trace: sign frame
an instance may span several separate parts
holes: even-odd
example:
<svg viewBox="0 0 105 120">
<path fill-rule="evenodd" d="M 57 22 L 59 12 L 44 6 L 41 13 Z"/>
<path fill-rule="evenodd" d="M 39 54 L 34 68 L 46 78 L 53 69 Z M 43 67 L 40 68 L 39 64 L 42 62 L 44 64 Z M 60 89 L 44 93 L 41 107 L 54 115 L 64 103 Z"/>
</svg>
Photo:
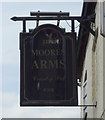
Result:
<svg viewBox="0 0 105 120">
<path fill-rule="evenodd" d="M 76 33 L 67 33 L 62 29 L 54 25 L 50 24 L 45 24 L 43 25 L 42 25 L 38 27 L 31 32 L 27 33 L 20 33 L 20 106 L 77 106 L 78 104 L 78 96 L 77 89 L 76 72 Z M 67 39 L 69 44 L 69 42 L 71 39 L 72 47 L 72 72 L 73 88 L 73 98 L 69 100 L 30 100 L 25 97 L 25 53 L 24 53 L 25 51 L 24 46 L 26 39 L 30 39 L 30 37 L 34 36 L 36 33 L 37 32 L 43 28 L 48 28 L 46 27 L 52 28 L 57 30 L 61 33 L 64 38 L 65 36 L 65 40 Z M 69 51 L 69 45 L 68 43 L 66 46 L 66 51 Z M 69 74 L 69 70 L 71 69 L 67 68 L 68 76 Z M 67 57 L 69 56 L 69 52 L 67 52 Z"/>
</svg>

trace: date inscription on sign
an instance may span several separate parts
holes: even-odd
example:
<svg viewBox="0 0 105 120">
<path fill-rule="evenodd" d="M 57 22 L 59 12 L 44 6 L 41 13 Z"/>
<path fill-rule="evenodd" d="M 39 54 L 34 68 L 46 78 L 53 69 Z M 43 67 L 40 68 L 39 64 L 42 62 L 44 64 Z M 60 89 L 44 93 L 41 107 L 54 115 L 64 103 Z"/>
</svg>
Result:
<svg viewBox="0 0 105 120">
<path fill-rule="evenodd" d="M 67 33 L 62 29 L 54 25 L 49 24 L 45 24 L 38 27 L 32 31 L 28 33 L 20 33 L 20 52 L 21 64 L 20 66 L 21 70 L 20 72 L 21 76 L 20 103 L 21 106 L 65 106 L 69 105 L 73 106 L 78 105 L 76 77 L 75 79 L 76 73 L 76 67 L 75 59 L 76 61 L 75 50 L 75 33 Z"/>
</svg>

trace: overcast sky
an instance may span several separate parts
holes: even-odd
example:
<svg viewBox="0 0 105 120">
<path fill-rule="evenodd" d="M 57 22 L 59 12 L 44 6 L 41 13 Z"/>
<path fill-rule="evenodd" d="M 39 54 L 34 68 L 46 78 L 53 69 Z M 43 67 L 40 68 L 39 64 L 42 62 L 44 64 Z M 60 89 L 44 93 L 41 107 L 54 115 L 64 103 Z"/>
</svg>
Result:
<svg viewBox="0 0 105 120">
<path fill-rule="evenodd" d="M 20 77 L 19 68 L 20 70 L 19 63 L 19 31 L 20 33 L 22 29 L 21 24 L 21 22 L 14 22 L 10 20 L 11 17 L 16 16 L 29 16 L 30 11 L 39 11 L 37 10 L 48 12 L 57 12 L 61 11 L 66 12 L 70 12 L 70 15 L 74 15 L 79 16 L 81 15 L 82 7 L 82 2 L 38 2 L 2 2 L 2 16 L 0 13 L 0 18 L 2 17 L 2 23 L 0 20 L 0 28 L 2 25 L 2 29 L 0 29 L 0 35 L 2 32 L 2 39 L 0 39 L 0 45 L 2 41 L 2 46 L 1 45 L 0 48 L 3 47 L 2 48 L 2 62 L 0 58 L 0 72 L 1 70 L 1 64 L 2 66 L 2 78 L 0 73 L 0 86 L 2 81 L 2 92 L 0 88 L 0 97 L 2 93 L 2 118 L 4 117 L 9 118 L 7 117 L 13 118 L 11 117 L 20 118 L 44 118 L 48 117 L 53 118 L 69 118 L 78 117 L 80 116 L 80 112 L 79 108 L 70 108 L 72 107 L 66 108 L 59 108 L 53 107 L 49 108 L 31 107 L 20 107 L 20 100 L 19 102 L 20 96 Z M 65 22 L 67 21 L 62 21 L 64 22 L 61 22 L 60 26 L 66 28 L 66 32 L 70 30 L 70 26 Z M 35 23 L 34 22 L 32 23 L 28 23 L 28 28 L 33 28 L 35 27 Z M 56 24 L 56 21 L 54 22 L 51 21 L 51 23 Z M 0 12 L 1 10 L 1 2 L 0 4 Z M 76 26 L 78 26 L 78 24 L 80 23 L 76 23 Z M 78 27 L 76 29 L 76 31 L 78 31 Z M 48 20 L 47 23 L 50 23 Z M 1 53 L 1 49 L 0 49 L 0 53 Z M 42 22 L 39 23 L 42 24 Z M 1 101 L 1 97 L 0 99 Z"/>
</svg>

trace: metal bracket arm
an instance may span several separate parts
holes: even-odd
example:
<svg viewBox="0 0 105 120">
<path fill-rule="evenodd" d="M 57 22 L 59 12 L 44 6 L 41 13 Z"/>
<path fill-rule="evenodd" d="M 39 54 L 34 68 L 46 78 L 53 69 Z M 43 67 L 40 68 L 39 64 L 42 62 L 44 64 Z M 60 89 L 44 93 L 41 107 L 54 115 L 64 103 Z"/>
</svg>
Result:
<svg viewBox="0 0 105 120">
<path fill-rule="evenodd" d="M 86 18 L 84 18 L 80 16 L 62 16 L 61 15 L 59 16 L 60 15 L 56 16 L 48 17 L 50 16 L 45 17 L 43 14 L 39 12 L 38 14 L 37 12 L 38 15 L 35 17 L 16 17 L 16 16 L 11 18 L 11 20 L 16 21 L 35 21 L 36 19 L 37 23 L 38 26 L 39 20 L 58 20 L 57 25 L 59 26 L 60 19 L 61 20 L 71 20 L 72 22 L 73 27 L 74 25 L 74 20 L 78 20 L 76 21 L 80 22 L 80 23 L 85 29 L 86 27 L 86 31 L 87 29 L 91 34 L 95 36 L 95 31 L 93 31 L 90 27 L 83 23 L 85 21 L 90 21 L 90 18 L 84 17 Z M 30 15 L 34 15 L 35 14 L 36 15 L 36 13 L 30 13 L 32 14 Z M 39 14 L 42 15 L 44 16 L 44 17 L 40 16 L 38 16 Z M 62 12 L 59 12 L 59 14 L 62 14 Z M 48 14 L 49 16 L 50 13 L 47 13 L 46 16 Z M 74 28 L 72 27 L 73 32 L 74 30 Z M 51 15 L 56 15 L 54 13 Z"/>
<path fill-rule="evenodd" d="M 95 36 L 95 31 L 94 31 L 88 26 L 84 23 L 79 20 L 77 21 L 80 22 L 81 26 L 85 28 L 87 30 L 94 36 Z"/>
<path fill-rule="evenodd" d="M 25 20 L 29 21 L 38 20 L 81 20 L 82 18 L 83 17 L 77 16 L 74 17 L 70 16 L 65 16 L 67 17 L 63 16 L 58 16 L 54 17 L 56 16 L 52 17 L 17 17 L 15 16 L 11 18 L 11 20 L 16 21 L 21 21 Z M 88 18 L 84 18 L 86 20 L 88 20 Z"/>
<path fill-rule="evenodd" d="M 76 107 L 96 107 L 98 105 L 79 105 Z"/>
</svg>

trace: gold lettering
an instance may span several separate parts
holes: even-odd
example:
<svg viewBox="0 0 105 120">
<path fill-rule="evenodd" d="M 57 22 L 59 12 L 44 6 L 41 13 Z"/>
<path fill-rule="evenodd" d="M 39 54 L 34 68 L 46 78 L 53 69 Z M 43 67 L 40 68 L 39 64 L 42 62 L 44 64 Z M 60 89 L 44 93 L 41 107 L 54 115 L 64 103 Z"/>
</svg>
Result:
<svg viewBox="0 0 105 120">
<path fill-rule="evenodd" d="M 52 69 L 56 68 L 57 70 L 58 66 L 58 60 L 53 60 L 55 61 L 50 60 L 48 61 L 49 69 L 51 68 Z"/>
<path fill-rule="evenodd" d="M 63 60 L 40 60 L 38 61 L 34 60 L 32 67 L 32 68 L 39 69 L 62 69 L 66 66 L 65 65 Z"/>
<path fill-rule="evenodd" d="M 55 50 L 56 49 L 51 49 L 51 56 L 55 56 L 56 55 Z"/>
<path fill-rule="evenodd" d="M 60 62 L 60 67 L 63 68 L 65 67 L 64 62 L 65 61 L 61 60 L 60 60 L 59 64 Z"/>
<path fill-rule="evenodd" d="M 39 50 L 35 49 L 37 50 L 32 50 L 32 54 L 35 56 L 39 55 Z"/>
<path fill-rule="evenodd" d="M 47 56 L 51 54 L 50 50 L 46 49 L 45 50 L 45 55 Z"/>
<path fill-rule="evenodd" d="M 39 56 L 43 56 L 44 52 L 43 50 L 39 50 Z"/>
<path fill-rule="evenodd" d="M 54 88 L 44 88 L 43 91 L 46 92 L 54 92 Z"/>
<path fill-rule="evenodd" d="M 53 40 L 48 40 L 48 44 L 53 44 Z"/>
<path fill-rule="evenodd" d="M 40 61 L 41 67 L 41 69 L 47 69 L 47 61 L 46 60 L 42 60 Z"/>
<path fill-rule="evenodd" d="M 36 50 L 32 50 L 32 54 L 35 56 L 57 56 L 65 54 L 64 53 L 62 49 L 40 49 L 38 50 L 37 48 Z"/>
<path fill-rule="evenodd" d="M 36 60 L 34 60 L 32 67 L 33 68 L 39 69 L 39 68 L 38 64 Z"/>
<path fill-rule="evenodd" d="M 46 45 L 51 44 L 59 44 L 59 39 L 54 40 L 53 38 L 53 40 L 49 38 L 48 40 L 46 39 L 47 40 L 43 40 L 43 45 L 46 44 Z"/>
</svg>

